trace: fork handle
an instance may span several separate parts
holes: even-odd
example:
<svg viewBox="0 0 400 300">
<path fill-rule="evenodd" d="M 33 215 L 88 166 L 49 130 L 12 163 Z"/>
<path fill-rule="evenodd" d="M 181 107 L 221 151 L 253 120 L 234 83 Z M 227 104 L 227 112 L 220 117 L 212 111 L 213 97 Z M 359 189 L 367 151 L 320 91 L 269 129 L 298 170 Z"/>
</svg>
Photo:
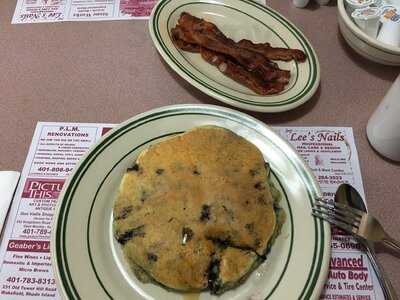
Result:
<svg viewBox="0 0 400 300">
<path fill-rule="evenodd" d="M 384 245 L 390 248 L 400 256 L 400 243 L 392 238 L 388 236 L 381 241 L 385 244 Z"/>
<path fill-rule="evenodd" d="M 398 300 L 398 298 L 394 289 L 390 281 L 378 260 L 373 245 L 367 242 L 366 242 L 364 243 L 363 243 L 366 249 L 366 253 L 371 262 L 372 266 L 375 271 L 377 277 L 380 284 L 386 300 Z"/>
</svg>

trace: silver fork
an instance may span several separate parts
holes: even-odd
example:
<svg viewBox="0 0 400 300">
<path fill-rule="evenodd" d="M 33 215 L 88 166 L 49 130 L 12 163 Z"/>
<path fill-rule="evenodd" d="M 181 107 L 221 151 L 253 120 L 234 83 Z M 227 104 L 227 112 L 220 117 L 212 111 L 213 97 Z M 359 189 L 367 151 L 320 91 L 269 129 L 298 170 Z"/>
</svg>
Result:
<svg viewBox="0 0 400 300">
<path fill-rule="evenodd" d="M 374 269 L 378 270 L 380 274 L 377 273 L 378 278 L 381 284 L 385 295 L 385 299 L 394 300 L 398 300 L 396 293 L 387 276 L 379 264 L 375 255 L 375 252 L 370 248 L 372 247 L 371 243 L 383 243 L 387 245 L 395 251 L 400 253 L 400 244 L 388 235 L 376 218 L 362 211 L 338 202 L 332 202 L 322 199 L 317 199 L 312 209 L 312 214 L 317 217 L 322 219 L 353 235 L 365 248 L 367 251 L 367 255 L 370 256 Z M 379 278 L 379 274 L 380 275 L 384 278 Z"/>
<path fill-rule="evenodd" d="M 317 217 L 321 218 L 354 235 L 356 235 L 366 240 L 381 244 L 392 249 L 396 254 L 400 256 L 400 243 L 391 237 L 385 231 L 382 226 L 376 218 L 370 214 L 338 202 L 332 202 L 322 199 L 318 199 L 313 209 L 313 214 Z"/>
</svg>

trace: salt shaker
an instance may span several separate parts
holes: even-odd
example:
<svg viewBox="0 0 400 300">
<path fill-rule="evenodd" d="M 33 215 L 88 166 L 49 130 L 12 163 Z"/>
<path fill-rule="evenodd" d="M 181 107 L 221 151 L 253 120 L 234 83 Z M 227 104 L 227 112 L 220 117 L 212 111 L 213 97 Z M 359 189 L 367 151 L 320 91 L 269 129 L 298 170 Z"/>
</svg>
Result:
<svg viewBox="0 0 400 300">
<path fill-rule="evenodd" d="M 323 6 L 328 4 L 330 0 L 316 0 L 316 1 L 319 5 Z"/>
<path fill-rule="evenodd" d="M 294 5 L 295 6 L 299 8 L 304 8 L 309 2 L 309 0 L 292 0 L 292 1 Z M 327 5 L 330 1 L 331 0 L 315 0 L 319 5 L 324 6 L 322 5 Z"/>
<path fill-rule="evenodd" d="M 309 0 L 292 0 L 294 5 L 295 6 L 300 8 L 304 8 L 309 2 Z"/>
<path fill-rule="evenodd" d="M 372 147 L 382 155 L 394 161 L 400 161 L 400 75 L 399 75 L 373 114 L 368 122 L 367 129 L 367 137 Z"/>
</svg>

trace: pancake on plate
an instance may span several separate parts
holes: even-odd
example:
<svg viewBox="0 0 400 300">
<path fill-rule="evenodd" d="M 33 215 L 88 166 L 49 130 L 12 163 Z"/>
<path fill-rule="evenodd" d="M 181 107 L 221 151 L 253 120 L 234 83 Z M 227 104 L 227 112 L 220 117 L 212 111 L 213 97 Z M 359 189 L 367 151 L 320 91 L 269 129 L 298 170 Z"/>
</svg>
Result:
<svg viewBox="0 0 400 300">
<path fill-rule="evenodd" d="M 240 284 L 265 258 L 283 223 L 282 211 L 277 203 L 280 194 L 269 184 L 269 168 L 258 148 L 247 140 L 224 128 L 213 126 L 202 126 L 188 131 L 150 146 L 140 154 L 136 161 L 123 176 L 113 210 L 115 238 L 121 246 L 126 259 L 140 280 L 146 282 L 151 281 L 169 289 L 184 291 L 200 291 L 208 289 L 213 293 L 219 294 Z"/>
</svg>

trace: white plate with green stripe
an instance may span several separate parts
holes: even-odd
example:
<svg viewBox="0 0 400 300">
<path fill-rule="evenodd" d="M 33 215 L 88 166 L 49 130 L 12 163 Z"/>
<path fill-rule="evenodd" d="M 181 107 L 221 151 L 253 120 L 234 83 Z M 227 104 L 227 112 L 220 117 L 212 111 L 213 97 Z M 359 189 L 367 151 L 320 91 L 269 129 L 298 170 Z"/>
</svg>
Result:
<svg viewBox="0 0 400 300">
<path fill-rule="evenodd" d="M 311 98 L 317 89 L 320 81 L 320 69 L 317 55 L 309 42 L 299 29 L 277 12 L 252 0 L 205 0 L 201 1 L 187 0 L 160 0 L 153 10 L 149 23 L 151 37 L 159 53 L 171 68 L 192 85 L 213 98 L 239 108 L 255 111 L 266 112 L 280 112 L 289 110 L 299 106 Z M 172 43 L 170 30 L 176 25 L 181 12 L 187 12 L 197 17 L 201 17 L 217 25 L 224 34 L 237 41 L 244 38 L 257 42 L 268 42 L 275 47 L 299 49 L 305 52 L 308 59 L 304 63 L 290 62 L 277 62 L 282 69 L 290 70 L 291 74 L 290 82 L 281 93 L 275 95 L 261 96 L 220 73 L 218 69 L 204 61 L 200 55 L 180 50 Z"/>
<path fill-rule="evenodd" d="M 60 294 L 65 298 L 74 299 L 172 299 L 228 299 L 232 300 L 245 299 L 317 299 L 324 285 L 328 271 L 330 252 L 330 230 L 329 225 L 311 216 L 311 206 L 315 199 L 322 196 L 317 183 L 310 170 L 292 147 L 271 129 L 256 119 L 233 110 L 211 105 L 178 105 L 159 108 L 136 116 L 118 126 L 101 138 L 80 161 L 66 183 L 57 204 L 51 243 L 51 254 L 53 267 Z M 258 267 L 242 285 L 219 296 L 213 296 L 206 292 L 193 296 L 168 291 L 157 285 L 141 283 L 130 270 L 121 253 L 119 245 L 114 239 L 112 229 L 112 212 L 113 200 L 124 172 L 133 163 L 140 152 L 151 144 L 169 136 L 186 131 L 194 127 L 208 124 L 228 128 L 256 145 L 270 164 L 275 185 L 282 194 L 281 204 L 286 213 L 287 218 L 280 234 L 268 255 L 267 260 Z"/>
</svg>

